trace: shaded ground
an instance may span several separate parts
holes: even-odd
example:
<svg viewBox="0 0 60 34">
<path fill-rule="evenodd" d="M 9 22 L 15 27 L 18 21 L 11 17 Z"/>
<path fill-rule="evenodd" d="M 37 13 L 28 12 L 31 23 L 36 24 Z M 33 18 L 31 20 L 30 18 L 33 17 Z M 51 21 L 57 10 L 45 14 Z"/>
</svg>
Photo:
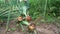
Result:
<svg viewBox="0 0 60 34">
<path fill-rule="evenodd" d="M 37 34 L 60 34 L 60 28 L 55 25 L 52 24 L 40 23 L 40 25 L 36 26 L 36 30 L 38 32 L 34 33 L 35 34 L 37 33 Z M 26 27 L 23 28 L 26 29 L 24 32 L 21 31 L 21 29 L 18 28 L 16 28 L 16 23 L 14 23 L 14 22 L 12 23 L 12 22 L 10 23 L 10 28 L 16 28 L 16 30 L 15 31 L 12 31 L 10 30 L 6 34 L 31 34 L 31 33 L 28 32 Z M 5 34 L 4 31 L 5 31 L 5 26 L 6 26 L 4 23 L 0 28 L 0 34 L 3 34 L 3 33 Z M 33 33 L 32 34 L 33 34 Z"/>
</svg>

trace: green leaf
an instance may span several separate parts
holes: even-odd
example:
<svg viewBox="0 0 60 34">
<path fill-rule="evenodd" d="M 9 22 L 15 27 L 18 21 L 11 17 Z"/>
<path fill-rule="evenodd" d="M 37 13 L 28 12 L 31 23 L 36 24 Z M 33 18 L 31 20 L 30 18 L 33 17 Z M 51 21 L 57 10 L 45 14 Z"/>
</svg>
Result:
<svg viewBox="0 0 60 34">
<path fill-rule="evenodd" d="M 15 31 L 17 29 L 15 28 L 11 28 L 12 31 Z"/>
<path fill-rule="evenodd" d="M 22 21 L 22 24 L 27 25 L 28 25 L 30 24 L 26 21 Z"/>
</svg>

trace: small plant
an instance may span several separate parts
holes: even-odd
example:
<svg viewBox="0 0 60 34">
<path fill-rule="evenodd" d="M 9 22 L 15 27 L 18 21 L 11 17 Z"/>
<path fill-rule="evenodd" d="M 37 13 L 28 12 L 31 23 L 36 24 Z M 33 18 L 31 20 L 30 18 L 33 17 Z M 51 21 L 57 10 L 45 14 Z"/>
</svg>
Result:
<svg viewBox="0 0 60 34">
<path fill-rule="evenodd" d="M 21 15 L 19 18 L 18 16 L 18 21 L 22 21 L 23 19 L 23 17 Z"/>
<path fill-rule="evenodd" d="M 28 26 L 28 30 L 33 31 L 35 28 L 36 27 L 34 23 L 32 23 Z"/>
<path fill-rule="evenodd" d="M 31 20 L 31 16 L 26 16 L 26 19 L 29 23 Z"/>
</svg>

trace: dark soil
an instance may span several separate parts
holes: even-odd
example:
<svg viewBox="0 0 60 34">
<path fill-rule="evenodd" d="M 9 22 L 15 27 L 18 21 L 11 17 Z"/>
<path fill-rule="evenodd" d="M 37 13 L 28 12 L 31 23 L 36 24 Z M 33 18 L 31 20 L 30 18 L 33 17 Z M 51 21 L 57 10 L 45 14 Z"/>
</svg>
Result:
<svg viewBox="0 0 60 34">
<path fill-rule="evenodd" d="M 35 29 L 36 32 L 34 34 L 56 34 L 60 34 L 60 27 L 59 29 L 56 25 L 52 24 L 40 23 L 40 24 L 36 26 L 36 31 Z M 29 34 L 33 33 L 32 34 L 34 33 L 31 32 L 29 33 L 27 30 L 27 27 L 24 27 L 25 31 L 20 31 L 22 30 L 16 27 L 16 23 L 12 22 L 14 23 L 11 22 L 9 28 L 16 28 L 16 30 L 15 31 L 9 30 L 6 32 L 6 34 Z M 5 34 L 6 27 L 5 29 L 6 24 L 3 24 L 0 28 L 0 34 Z"/>
</svg>

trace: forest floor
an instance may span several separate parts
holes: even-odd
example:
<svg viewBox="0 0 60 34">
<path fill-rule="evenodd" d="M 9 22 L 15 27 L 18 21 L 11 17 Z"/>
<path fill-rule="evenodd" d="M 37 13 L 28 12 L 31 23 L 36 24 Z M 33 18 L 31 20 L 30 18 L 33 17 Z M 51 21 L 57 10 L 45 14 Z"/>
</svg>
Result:
<svg viewBox="0 0 60 34">
<path fill-rule="evenodd" d="M 36 28 L 37 34 L 60 34 L 60 28 L 53 24 L 41 23 L 40 24 L 36 26 Z M 22 30 L 21 32 L 19 28 L 16 28 L 16 24 L 17 23 L 12 23 L 11 21 L 9 28 L 15 28 L 17 29 L 14 31 L 9 30 L 5 33 L 8 34 L 32 34 L 28 32 L 26 27 L 24 27 L 26 30 L 22 32 Z M 6 29 L 6 27 L 5 29 L 6 24 L 3 24 L 0 28 L 0 34 L 6 34 L 4 33 Z"/>
</svg>

